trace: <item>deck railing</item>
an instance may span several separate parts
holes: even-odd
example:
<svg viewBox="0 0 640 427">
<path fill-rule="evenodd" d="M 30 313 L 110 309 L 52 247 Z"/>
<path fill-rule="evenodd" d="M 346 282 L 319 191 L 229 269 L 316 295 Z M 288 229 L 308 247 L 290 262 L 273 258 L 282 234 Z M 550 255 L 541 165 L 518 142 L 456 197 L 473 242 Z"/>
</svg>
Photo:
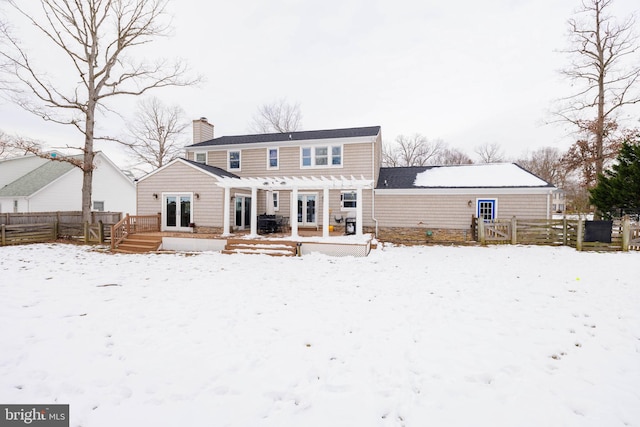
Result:
<svg viewBox="0 0 640 427">
<path fill-rule="evenodd" d="M 128 235 L 145 232 L 159 232 L 161 225 L 161 214 L 155 215 L 127 215 L 120 221 L 111 227 L 111 250 L 115 249 Z"/>
</svg>

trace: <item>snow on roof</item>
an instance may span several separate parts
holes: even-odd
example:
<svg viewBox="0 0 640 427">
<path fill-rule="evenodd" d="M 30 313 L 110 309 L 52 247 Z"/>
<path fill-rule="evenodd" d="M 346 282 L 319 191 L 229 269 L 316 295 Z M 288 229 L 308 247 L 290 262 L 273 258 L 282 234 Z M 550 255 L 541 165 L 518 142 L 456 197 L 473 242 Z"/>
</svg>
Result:
<svg viewBox="0 0 640 427">
<path fill-rule="evenodd" d="M 417 174 L 413 185 L 420 187 L 532 187 L 549 186 L 549 183 L 539 178 L 531 173 L 512 163 L 505 163 L 501 164 L 489 164 L 467 165 L 443 166 L 430 168 Z"/>
</svg>

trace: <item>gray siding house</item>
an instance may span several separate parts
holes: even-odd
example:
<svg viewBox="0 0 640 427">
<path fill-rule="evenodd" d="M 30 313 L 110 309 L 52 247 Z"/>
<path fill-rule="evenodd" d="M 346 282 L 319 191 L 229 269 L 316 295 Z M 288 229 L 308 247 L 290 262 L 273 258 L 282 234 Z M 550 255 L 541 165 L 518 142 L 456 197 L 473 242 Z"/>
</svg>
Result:
<svg viewBox="0 0 640 427">
<path fill-rule="evenodd" d="M 161 214 L 162 230 L 184 232 L 198 231 L 229 235 L 242 229 L 257 234 L 257 217 L 262 214 L 281 216 L 289 222 L 292 236 L 305 227 L 320 230 L 328 238 L 330 229 L 343 228 L 347 218 L 355 227 L 354 234 L 369 233 L 396 241 L 398 236 L 414 236 L 400 240 L 423 242 L 426 233 L 443 240 L 468 240 L 473 215 L 487 220 L 512 217 L 547 218 L 551 216 L 550 199 L 553 186 L 514 164 L 408 168 L 381 168 L 382 139 L 380 126 L 267 134 L 213 137 L 213 126 L 204 119 L 194 120 L 194 144 L 186 147 L 185 157 L 174 161 L 140 179 L 137 185 L 137 215 Z M 490 175 L 491 180 L 481 178 Z"/>
</svg>

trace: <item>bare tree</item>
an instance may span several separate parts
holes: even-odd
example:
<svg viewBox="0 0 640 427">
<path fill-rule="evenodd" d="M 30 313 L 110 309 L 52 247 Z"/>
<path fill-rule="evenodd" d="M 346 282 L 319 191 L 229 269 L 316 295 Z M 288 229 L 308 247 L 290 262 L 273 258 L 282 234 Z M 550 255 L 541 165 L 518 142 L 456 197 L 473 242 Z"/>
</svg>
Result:
<svg viewBox="0 0 640 427">
<path fill-rule="evenodd" d="M 635 20 L 633 15 L 619 22 L 608 14 L 614 0 L 583 0 L 576 17 L 568 20 L 570 48 L 565 51 L 572 59 L 570 66 L 561 72 L 578 88 L 574 94 L 564 99 L 557 113 L 561 120 L 573 124 L 579 131 L 591 133 L 594 137 L 587 139 L 593 143 L 593 170 L 595 180 L 603 171 L 605 160 L 605 142 L 607 131 L 607 122 L 616 121 L 616 115 L 623 107 L 640 102 L 640 92 L 638 88 L 640 77 L 640 62 L 637 57 L 640 45 L 634 32 Z"/>
<path fill-rule="evenodd" d="M 564 187 L 567 177 L 568 172 L 563 161 L 563 155 L 558 148 L 550 147 L 543 147 L 532 152 L 517 160 L 518 164 L 539 177 L 550 183 L 559 187 Z"/>
<path fill-rule="evenodd" d="M 473 164 L 473 160 L 465 153 L 455 148 L 444 148 L 437 156 L 433 164 L 444 165 L 458 165 Z"/>
<path fill-rule="evenodd" d="M 142 165 L 142 170 L 149 166 L 154 169 L 161 167 L 175 158 L 179 157 L 187 141 L 184 132 L 190 124 L 184 118 L 184 111 L 178 105 L 166 106 L 157 98 L 153 97 L 139 101 L 135 119 L 127 124 L 128 136 L 124 143 L 128 150 L 133 156 L 138 166 Z"/>
<path fill-rule="evenodd" d="M 393 146 L 383 145 L 383 164 L 390 167 L 405 166 L 422 166 L 434 163 L 438 155 L 445 147 L 444 143 L 440 140 L 431 141 L 417 133 L 409 137 L 402 135 L 397 136 Z"/>
<path fill-rule="evenodd" d="M 485 143 L 478 146 L 473 150 L 480 157 L 480 163 L 490 163 L 503 162 L 505 157 L 502 149 L 500 145 L 496 143 Z"/>
<path fill-rule="evenodd" d="M 167 0 L 90 0 L 80 1 L 58 0 L 39 0 L 40 12 L 32 12 L 23 1 L 20 5 L 16 0 L 6 0 L 8 4 L 20 14 L 34 31 L 34 35 L 43 37 L 44 42 L 60 53 L 59 60 L 75 71 L 55 79 L 49 78 L 43 70 L 37 68 L 30 55 L 13 34 L 3 27 L 4 42 L 11 48 L 0 51 L 0 55 L 10 66 L 10 72 L 21 92 L 12 98 L 18 105 L 46 120 L 76 128 L 84 137 L 83 145 L 74 147 L 83 153 L 83 160 L 76 165 L 83 171 L 82 200 L 83 220 L 90 221 L 94 150 L 94 141 L 98 139 L 111 139 L 107 136 L 97 136 L 95 132 L 97 113 L 109 111 L 106 101 L 122 95 L 138 96 L 150 90 L 170 86 L 193 85 L 198 79 L 186 78 L 186 65 L 180 61 L 171 63 L 163 59 L 153 63 L 134 59 L 139 57 L 127 54 L 135 48 L 150 43 L 154 38 L 167 35 L 170 29 L 165 18 Z M 47 157 L 36 144 L 28 143 L 29 151 Z"/>
<path fill-rule="evenodd" d="M 301 125 L 302 115 L 299 104 L 289 104 L 286 99 L 281 99 L 270 104 L 266 104 L 259 107 L 250 125 L 250 129 L 254 132 L 259 133 L 283 133 L 297 131 L 301 129 Z"/>
</svg>

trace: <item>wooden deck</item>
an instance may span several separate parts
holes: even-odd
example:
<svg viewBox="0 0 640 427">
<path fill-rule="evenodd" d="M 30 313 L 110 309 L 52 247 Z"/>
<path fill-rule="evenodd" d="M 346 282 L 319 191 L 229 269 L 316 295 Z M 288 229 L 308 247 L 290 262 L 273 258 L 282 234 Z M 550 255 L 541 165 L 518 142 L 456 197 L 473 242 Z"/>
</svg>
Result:
<svg viewBox="0 0 640 427">
<path fill-rule="evenodd" d="M 367 236 L 359 239 L 354 236 L 345 236 L 343 230 L 331 232 L 328 240 L 323 238 L 322 230 L 312 229 L 298 229 L 298 238 L 293 238 L 288 232 L 263 234 L 256 236 L 250 235 L 249 231 L 236 232 L 229 236 L 212 233 L 158 232 L 149 232 L 130 234 L 113 252 L 130 252 L 181 251 L 195 252 L 208 251 L 217 251 L 228 254 L 263 254 L 281 256 L 299 256 L 306 253 L 319 252 L 336 256 L 366 256 L 375 246 Z M 162 246 L 153 248 L 145 247 L 137 242 L 144 240 L 162 242 Z M 133 240 L 133 244 L 128 244 L 126 240 Z"/>
</svg>

